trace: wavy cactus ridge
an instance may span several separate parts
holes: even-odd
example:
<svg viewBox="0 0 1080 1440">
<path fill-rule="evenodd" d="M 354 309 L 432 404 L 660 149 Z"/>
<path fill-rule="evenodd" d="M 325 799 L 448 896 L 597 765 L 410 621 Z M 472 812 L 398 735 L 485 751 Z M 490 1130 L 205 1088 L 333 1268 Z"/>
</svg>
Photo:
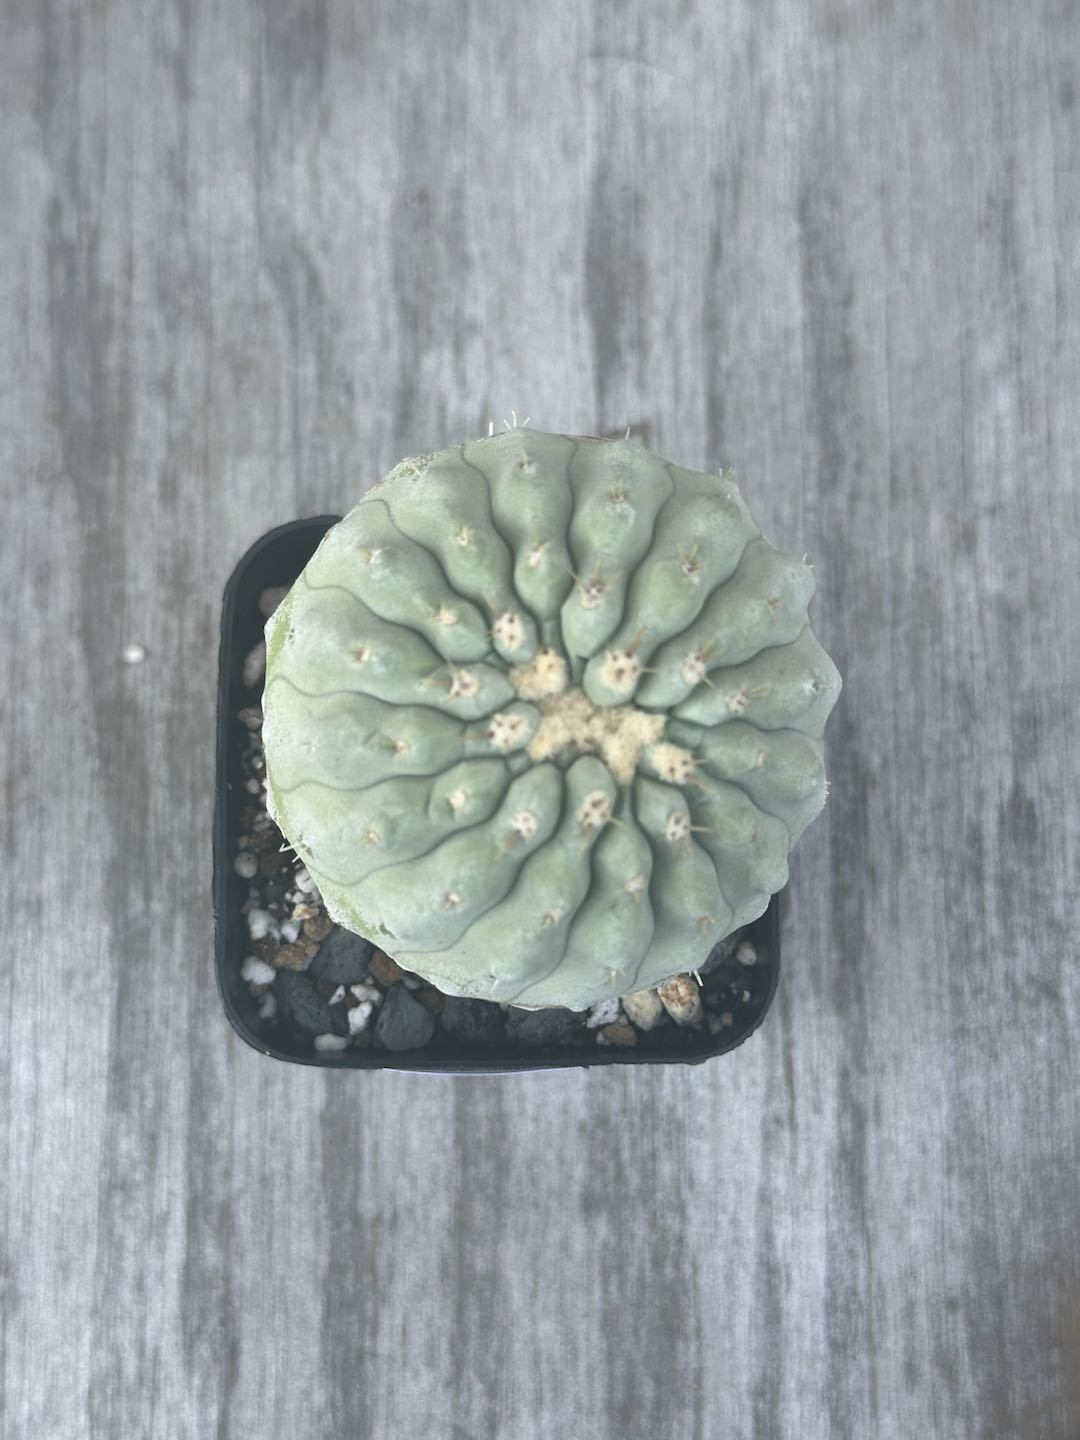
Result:
<svg viewBox="0 0 1080 1440">
<path fill-rule="evenodd" d="M 684 469 L 631 442 L 515 430 L 401 462 L 331 530 L 268 624 L 264 736 L 270 812 L 315 879 L 332 918 L 366 936 L 448 994 L 582 1010 L 602 998 L 654 985 L 702 963 L 716 941 L 759 916 L 786 881 L 789 850 L 825 802 L 823 727 L 840 691 L 840 676 L 808 626 L 814 574 L 763 538 L 732 479 Z"/>
</svg>

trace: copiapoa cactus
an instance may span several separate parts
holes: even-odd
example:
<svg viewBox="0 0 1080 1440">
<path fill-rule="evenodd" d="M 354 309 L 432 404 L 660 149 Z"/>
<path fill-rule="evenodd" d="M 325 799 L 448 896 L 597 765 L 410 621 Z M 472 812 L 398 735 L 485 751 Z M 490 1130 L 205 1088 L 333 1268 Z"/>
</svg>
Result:
<svg viewBox="0 0 1080 1440">
<path fill-rule="evenodd" d="M 822 729 L 840 690 L 839 674 L 807 625 L 813 572 L 763 539 L 732 480 L 680 468 L 635 442 L 514 430 L 402 462 L 332 528 L 268 624 L 264 735 L 270 813 L 309 869 L 332 917 L 444 991 L 527 1006 L 584 1009 L 604 997 L 644 989 L 700 965 L 720 939 L 759 916 L 787 878 L 789 849 L 825 802 Z"/>
</svg>

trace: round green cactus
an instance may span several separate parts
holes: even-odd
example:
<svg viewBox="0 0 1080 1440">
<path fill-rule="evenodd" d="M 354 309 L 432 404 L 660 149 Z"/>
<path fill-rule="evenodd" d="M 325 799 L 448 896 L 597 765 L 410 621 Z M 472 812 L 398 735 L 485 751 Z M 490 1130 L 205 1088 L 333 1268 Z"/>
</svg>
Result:
<svg viewBox="0 0 1080 1440">
<path fill-rule="evenodd" d="M 315 878 L 331 916 L 449 994 L 576 1009 L 649 986 L 701 965 L 717 941 L 760 915 L 787 878 L 789 849 L 825 802 L 822 729 L 841 688 L 839 674 L 807 625 L 813 572 L 764 540 L 731 479 L 682 469 L 636 443 L 515 430 L 401 463 L 332 529 L 268 624 L 264 735 L 270 813 Z"/>
</svg>

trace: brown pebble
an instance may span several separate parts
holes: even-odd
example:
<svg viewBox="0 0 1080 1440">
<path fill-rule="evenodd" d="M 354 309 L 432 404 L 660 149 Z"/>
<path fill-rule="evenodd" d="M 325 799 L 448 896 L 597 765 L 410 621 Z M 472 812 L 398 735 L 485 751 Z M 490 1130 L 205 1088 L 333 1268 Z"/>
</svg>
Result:
<svg viewBox="0 0 1080 1440">
<path fill-rule="evenodd" d="M 380 950 L 374 950 L 369 963 L 369 971 L 379 983 L 387 987 L 401 980 L 404 973 L 400 966 L 390 957 Z"/>
<path fill-rule="evenodd" d="M 298 903 L 293 907 L 291 918 L 295 921 L 302 921 L 316 917 L 319 913 L 318 908 L 307 903 Z"/>
<path fill-rule="evenodd" d="M 301 943 L 303 949 L 306 956 L 311 960 L 318 954 L 321 947 L 318 942 L 311 939 L 304 939 Z"/>
<path fill-rule="evenodd" d="M 626 1022 L 615 1022 L 602 1028 L 601 1033 L 611 1044 L 619 1046 L 636 1046 L 639 1037 L 633 1026 Z"/>
<path fill-rule="evenodd" d="M 257 958 L 276 965 L 276 957 L 281 942 L 268 935 L 250 942 L 251 953 L 255 954 Z"/>
<path fill-rule="evenodd" d="M 369 1049 L 372 1043 L 372 1037 L 369 1031 L 362 1031 L 350 1037 L 350 1048 L 359 1049 Z"/>
<path fill-rule="evenodd" d="M 303 926 L 303 934 L 313 941 L 320 941 L 328 935 L 333 927 L 331 921 L 327 915 L 323 914 L 305 920 Z"/>
<path fill-rule="evenodd" d="M 287 867 L 288 862 L 285 856 L 276 850 L 264 850 L 260 857 L 259 866 L 261 874 L 269 879 L 279 876 Z"/>
<path fill-rule="evenodd" d="M 423 986 L 414 993 L 416 997 L 432 1014 L 438 1014 L 444 1009 L 444 995 L 432 986 Z"/>
<path fill-rule="evenodd" d="M 271 963 L 277 968 L 282 968 L 294 970 L 302 970 L 306 968 L 307 958 L 303 946 L 297 943 L 280 945 L 276 955 L 271 958 Z"/>
<path fill-rule="evenodd" d="M 320 998 L 327 1001 L 335 994 L 338 989 L 342 988 L 337 982 L 325 979 L 318 979 L 315 985 L 316 991 Z"/>
<path fill-rule="evenodd" d="M 251 837 L 252 848 L 262 851 L 277 851 L 283 842 L 279 832 L 275 826 L 269 826 L 264 829 L 256 829 Z"/>
</svg>

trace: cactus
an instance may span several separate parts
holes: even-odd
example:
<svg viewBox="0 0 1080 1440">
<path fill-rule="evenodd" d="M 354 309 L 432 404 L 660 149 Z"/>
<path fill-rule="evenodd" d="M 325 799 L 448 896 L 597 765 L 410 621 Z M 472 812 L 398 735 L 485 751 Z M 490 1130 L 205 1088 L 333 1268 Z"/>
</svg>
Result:
<svg viewBox="0 0 1080 1440">
<path fill-rule="evenodd" d="M 808 628 L 813 572 L 764 540 L 731 479 L 682 469 L 635 443 L 514 430 L 402 462 L 330 531 L 266 627 L 265 744 L 269 811 L 315 878 L 331 916 L 446 992 L 523 1006 L 585 1009 L 606 995 L 637 992 L 700 965 L 720 939 L 759 916 L 787 879 L 789 849 L 825 802 L 822 729 L 841 688 L 837 670 Z"/>
</svg>

